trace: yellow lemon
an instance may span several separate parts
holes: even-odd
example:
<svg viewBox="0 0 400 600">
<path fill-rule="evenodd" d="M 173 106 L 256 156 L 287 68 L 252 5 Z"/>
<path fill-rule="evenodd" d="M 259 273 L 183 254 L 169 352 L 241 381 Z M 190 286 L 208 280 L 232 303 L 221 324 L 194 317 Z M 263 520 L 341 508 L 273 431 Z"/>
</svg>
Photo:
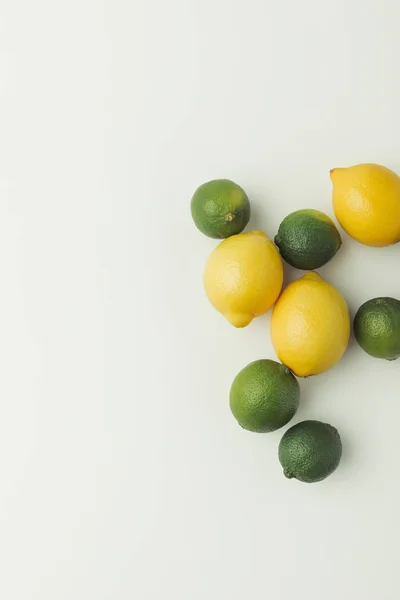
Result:
<svg viewBox="0 0 400 600">
<path fill-rule="evenodd" d="M 271 324 L 271 337 L 274 348 L 280 360 L 298 376 L 307 376 L 319 374 L 327 370 L 337 363 L 344 353 L 348 344 L 350 332 L 350 319 L 347 304 L 340 292 L 316 273 L 311 271 L 307 273 L 301 278 L 288 285 L 282 293 L 273 310 Z"/>
<path fill-rule="evenodd" d="M 331 178 L 333 185 L 333 206 L 335 214 L 340 224 L 349 235 L 365 245 L 381 247 L 390 245 L 400 241 L 400 177 L 392 171 L 382 166 L 375 164 L 360 164 L 349 168 L 339 168 L 331 170 Z"/>
<path fill-rule="evenodd" d="M 281 290 L 283 281 L 283 271 L 282 262 L 278 251 L 272 241 L 261 231 L 252 231 L 232 236 L 221 242 L 211 254 L 206 265 L 204 276 L 204 283 L 207 296 L 214 307 L 221 313 L 236 327 L 245 327 L 256 317 L 265 313 L 274 303 L 277 299 Z"/>
</svg>

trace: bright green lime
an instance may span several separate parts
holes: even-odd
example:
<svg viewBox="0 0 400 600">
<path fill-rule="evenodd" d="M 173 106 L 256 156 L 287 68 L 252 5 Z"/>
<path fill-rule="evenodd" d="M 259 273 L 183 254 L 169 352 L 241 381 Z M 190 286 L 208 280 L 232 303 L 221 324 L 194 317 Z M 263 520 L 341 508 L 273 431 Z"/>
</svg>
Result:
<svg viewBox="0 0 400 600">
<path fill-rule="evenodd" d="M 357 311 L 354 321 L 354 332 L 357 341 L 364 351 L 376 358 L 391 360 L 397 359 L 400 355 L 400 301 L 394 298 L 388 297 L 378 297 L 370 300 L 364 303 Z"/>
<path fill-rule="evenodd" d="M 295 478 L 303 482 L 311 483 L 323 480 L 336 470 L 339 464 L 342 453 L 342 445 L 338 431 L 330 425 L 319 421 L 309 420 L 298 423 L 290 428 L 282 437 L 279 447 L 279 459 L 284 471 L 284 475 L 288 478 Z"/>
<path fill-rule="evenodd" d="M 251 363 L 239 372 L 232 384 L 230 392 L 230 408 L 239 425 L 244 429 L 256 432 L 268 432 L 276 430 L 290 421 L 296 412 L 299 405 L 300 391 L 299 384 L 296 378 L 289 369 L 280 363 L 271 360 L 263 359 Z"/>
<path fill-rule="evenodd" d="M 248 223 L 250 216 L 250 204 L 247 195 L 241 187 L 232 181 L 225 179 L 217 179 L 205 183 L 198 188 L 194 194 L 191 201 L 191 213 L 196 227 L 202 232 L 209 237 L 218 239 L 230 237 L 232 235 L 241 233 Z"/>
<path fill-rule="evenodd" d="M 285 217 L 280 226 L 274 241 L 278 247 L 282 257 L 288 264 L 299 269 L 308 270 L 313 270 L 323 266 L 333 258 L 341 245 L 341 237 L 334 223 L 326 214 L 314 209 L 297 210 Z"/>
</svg>

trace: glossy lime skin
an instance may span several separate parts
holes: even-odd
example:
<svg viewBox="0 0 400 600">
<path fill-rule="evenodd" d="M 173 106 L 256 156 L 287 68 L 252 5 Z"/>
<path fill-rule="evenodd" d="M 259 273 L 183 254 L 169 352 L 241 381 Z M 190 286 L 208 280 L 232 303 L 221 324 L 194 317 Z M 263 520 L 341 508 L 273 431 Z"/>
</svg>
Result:
<svg viewBox="0 0 400 600">
<path fill-rule="evenodd" d="M 230 409 L 241 427 L 247 430 L 255 432 L 270 432 L 280 428 L 290 421 L 298 409 L 300 396 L 300 388 L 297 379 L 287 367 L 273 360 L 263 359 L 252 362 L 239 372 L 232 384 L 230 392 Z"/>
<path fill-rule="evenodd" d="M 303 482 L 310 483 L 322 481 L 334 472 L 339 465 L 342 453 L 342 444 L 338 431 L 330 425 L 319 421 L 309 420 L 298 423 L 290 428 L 282 437 L 279 447 L 279 459 L 284 471 L 284 475 L 288 478 L 295 478 Z"/>
<path fill-rule="evenodd" d="M 228 179 L 217 179 L 202 184 L 195 192 L 191 201 L 191 212 L 193 220 L 197 228 L 203 233 L 209 237 L 217 239 L 223 239 L 242 232 L 248 223 L 250 216 L 250 202 L 245 192 L 239 185 Z"/>
<path fill-rule="evenodd" d="M 394 298 L 388 297 L 379 297 L 367 301 L 358 309 L 354 321 L 354 332 L 356 340 L 365 352 L 376 358 L 391 360 L 397 359 L 400 355 L 400 301 Z"/>
<path fill-rule="evenodd" d="M 274 241 L 280 251 L 282 258 L 293 267 L 304 270 L 313 270 L 321 267 L 327 263 L 335 256 L 341 245 L 341 237 L 334 223 L 326 214 L 314 209 L 302 209 L 289 214 L 282 222 Z"/>
</svg>

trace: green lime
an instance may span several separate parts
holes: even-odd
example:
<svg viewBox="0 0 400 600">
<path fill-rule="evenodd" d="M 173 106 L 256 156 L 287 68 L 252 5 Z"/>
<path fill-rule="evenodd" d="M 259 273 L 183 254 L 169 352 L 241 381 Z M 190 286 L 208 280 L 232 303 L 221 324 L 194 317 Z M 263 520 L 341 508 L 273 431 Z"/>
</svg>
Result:
<svg viewBox="0 0 400 600">
<path fill-rule="evenodd" d="M 279 459 L 284 471 L 284 475 L 288 478 L 295 478 L 303 482 L 311 483 L 323 480 L 335 471 L 339 464 L 342 453 L 342 445 L 338 431 L 330 425 L 319 421 L 309 420 L 298 423 L 290 428 L 283 436 L 279 445 Z"/>
<path fill-rule="evenodd" d="M 288 264 L 299 269 L 308 270 L 313 270 L 323 266 L 333 258 L 341 245 L 341 237 L 334 223 L 326 214 L 314 209 L 306 209 L 293 212 L 284 218 L 274 240 L 280 251 L 282 257 Z"/>
<path fill-rule="evenodd" d="M 370 300 L 364 303 L 357 311 L 354 321 L 354 332 L 357 341 L 364 351 L 374 357 L 390 360 L 397 359 L 400 355 L 400 301 L 394 298 L 388 297 L 378 297 Z"/>
<path fill-rule="evenodd" d="M 272 360 L 262 359 L 251 363 L 239 372 L 232 384 L 230 392 L 230 409 L 241 427 L 247 430 L 257 432 L 268 432 L 276 430 L 290 421 L 299 407 L 300 389 L 299 384 L 296 378 L 288 368 L 281 364 Z"/>
<path fill-rule="evenodd" d="M 235 234 L 241 233 L 248 223 L 250 216 L 250 204 L 247 195 L 241 187 L 232 181 L 225 179 L 217 179 L 205 183 L 196 190 L 191 201 L 191 213 L 196 227 L 203 233 L 209 237 L 218 239 L 226 238 Z"/>
</svg>

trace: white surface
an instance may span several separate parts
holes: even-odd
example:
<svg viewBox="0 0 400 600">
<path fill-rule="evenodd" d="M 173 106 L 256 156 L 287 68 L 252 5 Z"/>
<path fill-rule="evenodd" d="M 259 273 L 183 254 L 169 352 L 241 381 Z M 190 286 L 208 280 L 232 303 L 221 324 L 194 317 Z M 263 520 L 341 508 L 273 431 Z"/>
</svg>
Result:
<svg viewBox="0 0 400 600">
<path fill-rule="evenodd" d="M 236 425 L 228 409 L 228 390 L 235 373 L 252 359 L 274 356 L 269 339 L 269 314 L 237 332 L 207 302 L 202 289 L 202 269 L 215 243 L 195 230 L 189 212 L 190 196 L 199 183 L 214 177 L 232 177 L 248 191 L 254 209 L 251 225 L 274 235 L 282 218 L 294 208 L 315 207 L 331 213 L 329 168 L 374 160 L 400 171 L 399 5 L 396 1 L 234 0 L 69 0 L 2 0 L 0 7 L 0 234 L 2 291 L 0 309 L 0 598 L 7 600 L 233 600 L 268 598 L 275 600 L 399 599 L 397 559 L 400 488 L 398 484 L 399 364 L 372 360 L 353 344 L 338 367 L 325 375 L 301 383 L 303 403 L 294 421 L 318 417 L 336 425 L 343 436 L 344 456 L 338 472 L 324 483 L 309 486 L 284 479 L 276 455 L 282 431 L 267 435 L 246 434 Z M 361 247 L 344 236 L 343 249 L 321 273 L 344 292 L 353 312 L 364 300 L 377 295 L 400 295 L 400 247 L 378 250 Z"/>
</svg>

